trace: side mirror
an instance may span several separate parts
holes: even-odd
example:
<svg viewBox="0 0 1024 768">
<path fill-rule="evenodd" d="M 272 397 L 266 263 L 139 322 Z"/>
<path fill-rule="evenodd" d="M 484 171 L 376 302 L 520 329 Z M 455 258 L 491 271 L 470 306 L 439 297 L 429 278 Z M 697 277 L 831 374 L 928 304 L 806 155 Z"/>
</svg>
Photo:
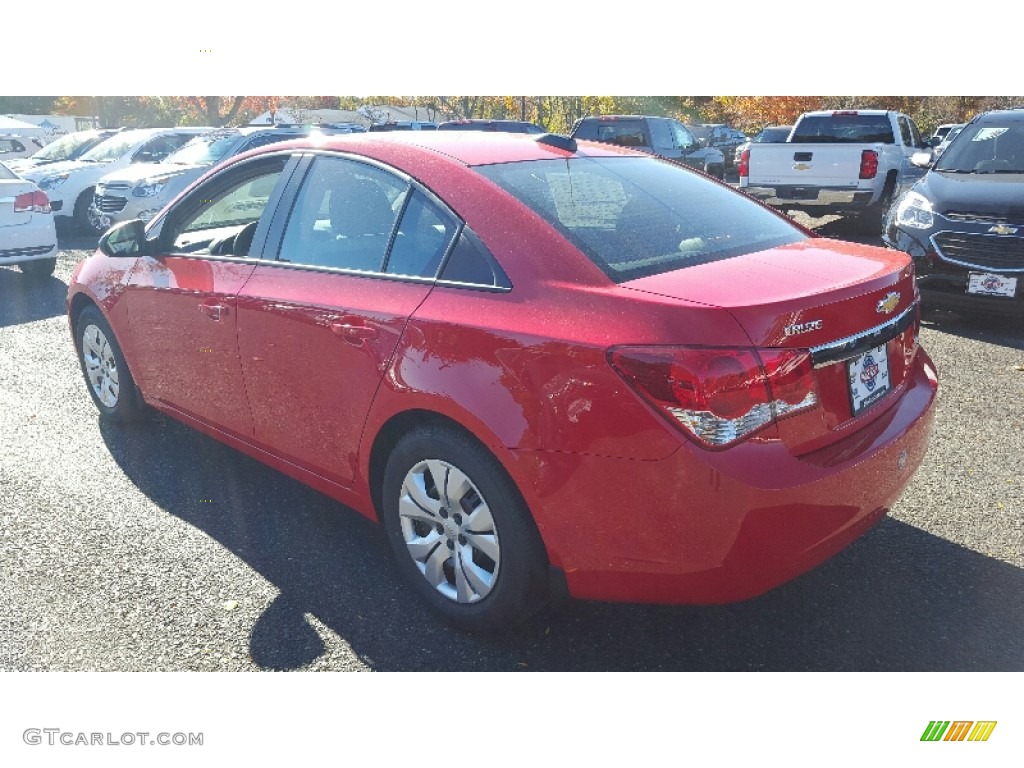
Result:
<svg viewBox="0 0 1024 768">
<path fill-rule="evenodd" d="M 910 163 L 916 167 L 925 168 L 930 168 L 933 162 L 933 153 L 930 151 L 924 151 L 920 152 L 915 152 L 911 157 Z"/>
<path fill-rule="evenodd" d="M 145 236 L 145 225 L 140 219 L 134 219 L 116 225 L 107 231 L 99 240 L 98 247 L 103 253 L 110 257 L 135 257 L 140 255 L 144 252 Z"/>
<path fill-rule="evenodd" d="M 943 142 L 943 137 L 933 136 L 928 139 L 925 143 L 927 147 L 934 148 Z"/>
<path fill-rule="evenodd" d="M 703 148 L 709 146 L 709 139 L 705 138 L 699 138 L 695 141 L 697 146 Z"/>
</svg>

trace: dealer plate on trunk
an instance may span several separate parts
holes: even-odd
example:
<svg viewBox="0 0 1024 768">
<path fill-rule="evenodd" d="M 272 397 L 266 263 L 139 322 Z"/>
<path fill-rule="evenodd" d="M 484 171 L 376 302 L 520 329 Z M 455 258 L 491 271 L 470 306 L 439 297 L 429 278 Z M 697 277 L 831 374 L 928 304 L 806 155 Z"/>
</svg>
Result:
<svg viewBox="0 0 1024 768">
<path fill-rule="evenodd" d="M 967 293 L 994 296 L 1015 297 L 1017 279 L 994 274 L 970 272 Z"/>
<path fill-rule="evenodd" d="M 884 397 L 891 387 L 886 349 L 886 344 L 870 350 L 847 362 L 847 371 L 850 388 L 852 414 L 857 415 Z"/>
</svg>

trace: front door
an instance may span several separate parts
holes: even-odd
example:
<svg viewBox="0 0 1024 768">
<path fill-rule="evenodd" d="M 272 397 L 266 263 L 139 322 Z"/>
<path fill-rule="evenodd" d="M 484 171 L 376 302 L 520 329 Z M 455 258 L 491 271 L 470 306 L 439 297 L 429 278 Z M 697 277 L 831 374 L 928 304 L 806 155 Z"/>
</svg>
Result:
<svg viewBox="0 0 1024 768">
<path fill-rule="evenodd" d="M 230 433 L 252 439 L 252 424 L 238 357 L 236 296 L 256 268 L 257 260 L 249 254 L 252 237 L 270 195 L 281 176 L 287 158 L 274 158 L 228 171 L 200 187 L 161 224 L 153 255 L 141 256 L 130 275 L 125 296 L 139 383 L 150 397 Z"/>
</svg>

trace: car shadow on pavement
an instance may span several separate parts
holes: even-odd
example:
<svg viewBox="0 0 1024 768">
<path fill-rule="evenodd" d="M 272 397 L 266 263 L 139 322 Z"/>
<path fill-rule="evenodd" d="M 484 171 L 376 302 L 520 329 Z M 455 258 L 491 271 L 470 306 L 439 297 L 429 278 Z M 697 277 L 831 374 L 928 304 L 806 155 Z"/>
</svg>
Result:
<svg viewBox="0 0 1024 768">
<path fill-rule="evenodd" d="M 932 308 L 925 308 L 922 314 L 922 326 L 952 335 L 1015 349 L 1024 350 L 1024 331 L 1019 317 L 984 314 Z"/>
<path fill-rule="evenodd" d="M 208 534 L 281 591 L 250 629 L 250 656 L 264 669 L 287 670 L 307 666 L 325 651 L 325 641 L 308 616 L 335 632 L 365 665 L 378 670 L 633 670 L 637 671 L 810 670 L 956 670 L 995 671 L 1024 669 L 1024 602 L 1024 571 L 888 517 L 831 562 L 760 598 L 733 605 L 709 607 L 630 606 L 569 601 L 558 610 L 549 610 L 518 631 L 497 637 L 470 636 L 447 626 L 401 586 L 377 527 L 348 508 L 171 419 L 155 414 L 148 423 L 127 427 L 101 423 L 102 436 L 119 466 L 156 505 Z"/>
<path fill-rule="evenodd" d="M 0 303 L 0 327 L 4 327 L 42 320 L 65 314 L 68 285 L 52 275 L 44 278 L 31 277 L 24 274 L 16 267 L 0 268 L 0 296 L 4 297 Z"/>
</svg>

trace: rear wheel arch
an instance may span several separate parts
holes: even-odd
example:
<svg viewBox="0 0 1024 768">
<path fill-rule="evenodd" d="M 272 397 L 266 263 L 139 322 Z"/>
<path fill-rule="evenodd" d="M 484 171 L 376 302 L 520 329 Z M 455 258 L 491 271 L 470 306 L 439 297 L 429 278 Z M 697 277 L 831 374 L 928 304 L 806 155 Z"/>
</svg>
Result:
<svg viewBox="0 0 1024 768">
<path fill-rule="evenodd" d="M 377 499 L 378 515 L 399 571 L 408 585 L 453 624 L 467 631 L 500 631 L 522 623 L 552 601 L 551 563 L 537 525 L 517 483 L 499 458 L 469 430 L 454 420 L 431 411 L 406 411 L 390 419 L 379 432 L 371 462 L 372 493 Z"/>
<path fill-rule="evenodd" d="M 382 506 L 382 490 L 384 474 L 388 459 L 398 442 L 407 434 L 418 429 L 431 426 L 448 426 L 460 432 L 477 444 L 480 449 L 490 454 L 503 469 L 519 493 L 517 484 L 505 464 L 488 446 L 484 439 L 455 419 L 436 411 L 419 408 L 402 411 L 394 414 L 383 423 L 374 437 L 369 454 L 368 480 L 370 495 L 375 513 L 379 517 Z"/>
</svg>

